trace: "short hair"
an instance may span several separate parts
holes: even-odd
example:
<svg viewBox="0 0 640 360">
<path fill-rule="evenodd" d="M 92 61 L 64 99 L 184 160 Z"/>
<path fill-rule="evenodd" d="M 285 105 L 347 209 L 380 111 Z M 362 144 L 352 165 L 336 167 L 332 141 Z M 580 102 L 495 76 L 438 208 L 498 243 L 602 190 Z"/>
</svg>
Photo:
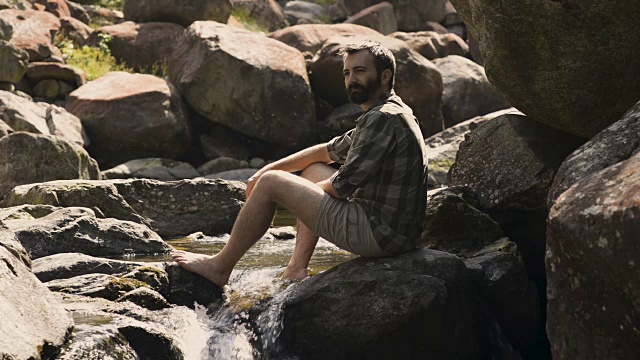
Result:
<svg viewBox="0 0 640 360">
<path fill-rule="evenodd" d="M 379 77 L 383 70 L 387 69 L 391 70 L 391 77 L 390 81 L 391 89 L 393 89 L 395 84 L 395 79 L 396 65 L 395 58 L 392 52 L 377 41 L 367 40 L 357 44 L 349 44 L 345 46 L 339 51 L 338 55 L 342 56 L 343 62 L 347 56 L 362 51 L 368 51 L 375 59 L 376 69 Z"/>
</svg>

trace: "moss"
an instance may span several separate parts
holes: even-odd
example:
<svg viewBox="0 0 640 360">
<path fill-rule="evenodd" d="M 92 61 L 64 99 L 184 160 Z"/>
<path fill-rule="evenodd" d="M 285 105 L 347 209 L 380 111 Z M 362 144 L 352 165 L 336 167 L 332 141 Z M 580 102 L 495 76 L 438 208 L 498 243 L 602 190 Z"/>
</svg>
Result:
<svg viewBox="0 0 640 360">
<path fill-rule="evenodd" d="M 452 167 L 455 162 L 455 159 L 447 158 L 437 161 L 429 161 L 429 168 L 434 171 L 442 171 L 446 172 L 447 171 Z"/>
<path fill-rule="evenodd" d="M 165 274 L 165 272 L 161 270 L 154 267 L 146 266 L 144 266 L 139 268 L 138 267 L 137 271 L 142 272 L 150 272 L 155 274 L 159 276 L 164 276 Z"/>
</svg>

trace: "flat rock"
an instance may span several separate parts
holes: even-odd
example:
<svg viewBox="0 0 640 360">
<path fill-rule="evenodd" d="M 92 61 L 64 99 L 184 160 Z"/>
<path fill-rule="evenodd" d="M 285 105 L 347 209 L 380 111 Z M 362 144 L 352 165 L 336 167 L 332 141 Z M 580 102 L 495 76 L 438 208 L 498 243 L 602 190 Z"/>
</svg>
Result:
<svg viewBox="0 0 640 360">
<path fill-rule="evenodd" d="M 200 173 L 190 164 L 169 159 L 155 158 L 142 159 L 132 160 L 102 172 L 102 176 L 107 179 L 145 178 L 166 181 L 189 179 L 200 176 Z"/>
<path fill-rule="evenodd" d="M 33 272 L 40 281 L 47 282 L 56 279 L 65 279 L 77 276 L 89 274 L 106 274 L 110 275 L 125 274 L 144 264 L 118 260 L 95 257 L 80 253 L 60 253 L 35 259 L 32 266 Z"/>
</svg>

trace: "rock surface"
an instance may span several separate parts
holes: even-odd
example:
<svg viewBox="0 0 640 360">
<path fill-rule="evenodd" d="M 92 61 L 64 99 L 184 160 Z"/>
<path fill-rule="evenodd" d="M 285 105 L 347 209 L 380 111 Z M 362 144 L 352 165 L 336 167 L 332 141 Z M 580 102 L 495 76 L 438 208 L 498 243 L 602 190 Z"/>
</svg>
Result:
<svg viewBox="0 0 640 360">
<path fill-rule="evenodd" d="M 63 181 L 26 185 L 15 188 L 2 202 L 0 206 L 8 207 L 31 203 L 70 207 L 75 206 L 99 209 L 105 216 L 149 225 L 152 230 L 165 237 L 186 235 L 200 231 L 204 233 L 213 235 L 230 232 L 232 226 L 245 198 L 245 187 L 240 183 L 221 180 L 211 180 L 200 179 L 169 182 L 162 182 L 154 180 L 116 180 L 94 181 Z"/>
<path fill-rule="evenodd" d="M 38 61 L 55 56 L 62 58 L 60 51 L 53 44 L 54 37 L 61 27 L 59 19 L 50 13 L 42 11 L 24 10 L 0 10 L 0 18 L 13 26 L 13 35 L 11 38 L 10 43 L 27 52 L 29 56 L 30 61 Z"/>
<path fill-rule="evenodd" d="M 99 179 L 99 169 L 97 164 L 87 153 L 83 148 L 62 139 L 47 135 L 41 135 L 22 132 L 17 132 L 0 138 L 0 196 L 2 196 L 17 185 L 27 184 L 60 179 Z"/>
<path fill-rule="evenodd" d="M 314 103 L 303 56 L 299 51 L 280 42 L 255 33 L 212 22 L 196 22 L 185 31 L 185 39 L 174 52 L 168 64 L 169 80 L 176 85 L 192 107 L 210 121 L 227 126 L 246 135 L 293 147 L 303 147 L 313 137 Z M 231 91 L 227 84 L 234 84 Z"/>
<path fill-rule="evenodd" d="M 61 27 L 60 32 L 61 34 L 71 40 L 80 47 L 86 45 L 90 35 L 93 33 L 94 29 L 93 29 L 81 21 L 75 18 L 71 17 L 64 17 L 60 19 Z"/>
<path fill-rule="evenodd" d="M 308 53 L 312 57 L 322 46 L 326 40 L 335 35 L 344 35 L 348 34 L 370 36 L 381 35 L 377 31 L 360 25 L 352 24 L 302 24 L 288 27 L 269 34 L 269 37 L 280 41 L 299 50 L 304 53 Z"/>
<path fill-rule="evenodd" d="M 243 168 L 247 168 L 249 165 L 246 160 L 238 160 L 233 158 L 227 157 L 221 157 L 210 161 L 198 167 L 197 171 L 202 175 L 207 175 L 226 171 L 239 169 Z"/>
<path fill-rule="evenodd" d="M 396 32 L 389 35 L 390 36 L 405 41 L 408 45 L 426 58 L 430 60 L 441 58 L 452 55 L 456 55 L 465 57 L 469 57 L 469 49 L 467 44 L 457 35 L 450 33 L 441 34 L 434 31 L 422 31 L 409 33 L 401 32 Z"/>
<path fill-rule="evenodd" d="M 184 0 L 177 3 L 171 0 L 128 0 L 124 2 L 123 11 L 125 20 L 133 21 L 137 23 L 152 22 L 172 22 L 186 27 L 199 20 L 212 21 L 226 23 L 231 13 L 233 7 L 231 0 Z"/>
<path fill-rule="evenodd" d="M 74 88 L 80 87 L 86 83 L 86 76 L 82 70 L 68 65 L 54 63 L 40 62 L 31 62 L 26 73 L 26 76 L 31 82 L 36 83 L 43 80 L 50 79 L 58 80 L 66 82 L 74 86 Z"/>
<path fill-rule="evenodd" d="M 60 253 L 35 259 L 32 264 L 33 272 L 40 281 L 47 282 L 56 279 L 64 279 L 76 276 L 90 274 L 107 274 L 111 275 L 120 274 L 124 274 L 138 267 L 144 266 L 140 263 L 95 257 L 80 253 Z"/>
<path fill-rule="evenodd" d="M 619 1 L 614 4 L 603 0 L 575 1 L 571 0 L 538 2 L 524 2 L 516 0 L 502 1 L 498 3 L 469 0 L 453 0 L 452 3 L 465 20 L 466 24 L 479 42 L 490 82 L 516 107 L 532 119 L 585 138 L 591 137 L 619 119 L 640 97 L 640 83 L 628 80 L 640 78 L 640 59 L 635 55 L 640 44 L 640 33 L 636 32 L 637 24 L 633 16 L 618 20 L 620 14 L 640 14 L 640 4 L 636 1 Z M 618 38 L 622 34 L 629 34 L 622 43 L 611 40 Z"/>
<path fill-rule="evenodd" d="M 132 160 L 108 170 L 102 172 L 102 176 L 107 179 L 145 178 L 166 181 L 189 179 L 200 176 L 200 173 L 188 163 L 175 161 L 176 160 L 157 158 L 142 159 Z"/>
<path fill-rule="evenodd" d="M 355 121 L 364 113 L 362 109 L 359 105 L 349 103 L 340 106 L 332 111 L 326 118 L 324 121 L 318 122 L 318 137 L 319 141 L 330 141 L 334 136 L 339 136 L 352 129 L 355 128 Z"/>
<path fill-rule="evenodd" d="M 396 32 L 398 28 L 398 24 L 396 19 L 393 5 L 386 1 L 364 9 L 348 18 L 344 23 L 349 23 L 356 24 L 368 27 L 377 31 L 384 35 L 387 35 Z"/>
<path fill-rule="evenodd" d="M 548 332 L 554 359 L 601 358 L 632 359 L 640 356 L 640 302 L 640 273 L 637 268 L 640 255 L 638 236 L 640 232 L 640 200 L 638 188 L 640 181 L 640 155 L 636 154 L 627 160 L 585 177 L 560 196 L 551 210 L 548 221 L 547 256 L 546 260 L 548 284 Z"/>
<path fill-rule="evenodd" d="M 304 1 L 295 1 L 287 1 L 283 9 L 285 18 L 288 23 L 292 25 L 303 24 L 308 24 L 323 23 L 322 17 L 326 15 L 323 6 L 312 2 Z"/>
<path fill-rule="evenodd" d="M 222 289 L 216 285 L 196 274 L 185 270 L 174 264 L 169 264 L 165 269 L 169 276 L 169 288 L 165 296 L 168 301 L 174 304 L 181 305 L 193 308 L 195 303 L 207 306 L 216 301 L 222 298 Z"/>
<path fill-rule="evenodd" d="M 0 63 L 4 65 L 0 71 L 0 82 L 14 83 L 18 83 L 27 70 L 29 56 L 27 52 L 22 50 L 8 42 L 0 39 Z"/>
<path fill-rule="evenodd" d="M 259 26 L 266 28 L 269 31 L 275 31 L 279 29 L 287 27 L 287 22 L 286 22 L 283 10 L 279 4 L 274 0 L 232 0 L 234 11 L 246 11 L 248 17 L 255 20 Z"/>
<path fill-rule="evenodd" d="M 119 298 L 125 294 L 135 289 L 146 286 L 146 284 L 140 281 L 129 279 L 125 279 L 111 275 L 103 274 L 87 274 L 64 279 L 52 280 L 44 284 L 52 291 L 91 297 L 97 297 L 113 301 Z"/>
<path fill-rule="evenodd" d="M 152 75 L 142 74 L 131 74 L 123 72 L 111 72 L 79 88 L 70 94 L 65 109 L 81 119 L 92 142 L 89 150 L 104 167 L 117 165 L 128 160 L 150 157 L 178 158 L 184 154 L 191 145 L 191 129 L 185 105 L 176 88 L 167 81 Z"/>
<path fill-rule="evenodd" d="M 436 22 L 440 22 L 444 20 L 446 15 L 446 0 L 386 0 L 393 4 L 398 25 L 399 30 L 407 32 L 425 30 L 426 23 L 431 21 Z M 351 13 L 355 13 L 367 7 L 382 1 L 379 0 L 349 0 L 343 2 L 344 4 Z"/>
</svg>

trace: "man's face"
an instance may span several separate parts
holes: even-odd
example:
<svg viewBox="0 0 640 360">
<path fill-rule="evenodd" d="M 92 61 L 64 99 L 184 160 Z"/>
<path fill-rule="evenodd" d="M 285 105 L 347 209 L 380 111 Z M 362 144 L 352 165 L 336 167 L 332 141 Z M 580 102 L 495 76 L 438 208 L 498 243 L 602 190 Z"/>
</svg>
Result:
<svg viewBox="0 0 640 360">
<path fill-rule="evenodd" d="M 381 86 L 381 82 L 376 69 L 374 56 L 367 51 L 363 50 L 352 54 L 347 55 L 344 61 L 343 70 L 345 85 L 347 92 L 348 98 L 351 103 L 359 105 L 368 102 L 377 92 Z"/>
</svg>

